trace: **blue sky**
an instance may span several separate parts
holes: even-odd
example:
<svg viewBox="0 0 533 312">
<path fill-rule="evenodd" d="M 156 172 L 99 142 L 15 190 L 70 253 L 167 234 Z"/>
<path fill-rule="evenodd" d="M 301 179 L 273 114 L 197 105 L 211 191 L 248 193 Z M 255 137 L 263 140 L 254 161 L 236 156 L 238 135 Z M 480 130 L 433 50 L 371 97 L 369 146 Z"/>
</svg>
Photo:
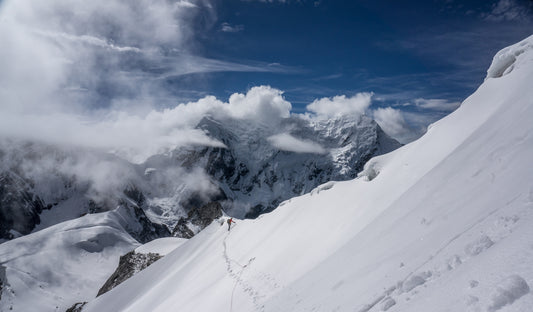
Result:
<svg viewBox="0 0 533 312">
<path fill-rule="evenodd" d="M 268 64 L 282 64 L 278 72 L 229 72 L 210 74 L 205 81 L 205 91 L 222 97 L 255 85 L 267 84 L 283 90 L 296 111 L 301 110 L 316 98 L 361 92 L 374 92 L 378 103 L 380 99 L 389 104 L 404 104 L 420 98 L 460 101 L 473 92 L 482 81 L 493 56 L 498 50 L 533 34 L 532 2 L 515 0 L 481 1 L 320 1 L 229 1 L 215 2 L 217 21 L 199 40 L 198 51 L 206 57 L 268 68 Z"/>
</svg>

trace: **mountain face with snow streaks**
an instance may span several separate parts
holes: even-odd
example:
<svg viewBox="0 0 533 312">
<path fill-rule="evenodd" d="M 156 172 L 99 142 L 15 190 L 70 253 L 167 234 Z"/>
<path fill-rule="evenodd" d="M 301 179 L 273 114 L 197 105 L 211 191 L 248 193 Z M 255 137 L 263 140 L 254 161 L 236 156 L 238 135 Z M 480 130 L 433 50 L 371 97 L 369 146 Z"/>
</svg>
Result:
<svg viewBox="0 0 533 312">
<path fill-rule="evenodd" d="M 227 214 L 242 217 L 256 217 L 260 214 L 273 209 L 283 200 L 308 192 L 319 184 L 332 180 L 345 180 L 355 177 L 366 161 L 372 157 L 396 149 L 400 144 L 386 135 L 373 120 L 365 116 L 340 118 L 332 121 L 320 121 L 294 116 L 283 120 L 283 124 L 276 128 L 237 120 L 217 120 L 205 117 L 196 127 L 209 134 L 212 138 L 224 143 L 226 147 L 194 147 L 177 149 L 168 154 L 153 155 L 143 164 L 133 164 L 114 155 L 96 151 L 6 140 L 0 146 L 0 203 L 0 238 L 7 240 L 67 220 L 77 218 L 84 214 L 113 210 L 120 202 L 129 202 L 144 211 L 157 228 L 161 224 L 171 230 L 192 211 L 213 202 L 221 202 Z M 322 148 L 319 152 L 285 151 L 269 142 L 269 137 L 278 134 L 281 129 Z M 190 231 L 193 235 L 203 228 L 189 222 Z M 160 235 L 165 236 L 164 230 L 158 230 Z"/>
<path fill-rule="evenodd" d="M 225 144 L 226 148 L 211 147 L 176 150 L 175 155 L 181 166 L 201 166 L 209 176 L 216 180 L 225 197 L 230 200 L 226 205 L 226 211 L 231 215 L 242 217 L 253 218 L 265 212 L 271 211 L 284 200 L 307 193 L 320 184 L 333 180 L 345 180 L 354 178 L 370 158 L 393 150 L 399 147 L 399 143 L 384 133 L 375 121 L 365 116 L 339 118 L 324 120 L 318 120 L 295 116 L 284 119 L 278 127 L 256 125 L 235 120 L 221 122 L 210 118 L 203 118 L 197 127 Z M 318 147 L 316 151 L 299 152 L 283 150 L 270 140 L 281 132 L 307 142 L 313 142 Z"/>
<path fill-rule="evenodd" d="M 529 88 L 533 77 L 533 36 L 496 54 L 484 83 L 453 113 L 432 125 L 423 137 L 391 153 L 371 159 L 355 180 L 341 182 L 329 182 L 302 196 L 285 201 L 277 209 L 254 220 L 237 220 L 237 226 L 229 232 L 224 226 L 214 223 L 162 259 L 106 294 L 88 303 L 83 311 L 167 311 L 177 306 L 186 311 L 212 311 L 222 309 L 233 311 L 488 311 L 529 311 L 533 305 L 531 260 L 533 256 L 533 189 L 531 160 L 533 156 L 533 89 Z"/>
</svg>

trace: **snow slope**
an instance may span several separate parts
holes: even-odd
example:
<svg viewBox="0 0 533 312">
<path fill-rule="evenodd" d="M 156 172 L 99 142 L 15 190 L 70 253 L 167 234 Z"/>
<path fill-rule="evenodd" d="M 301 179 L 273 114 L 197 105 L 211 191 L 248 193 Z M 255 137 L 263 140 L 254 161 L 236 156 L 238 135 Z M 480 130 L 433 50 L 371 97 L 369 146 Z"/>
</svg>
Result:
<svg viewBox="0 0 533 312">
<path fill-rule="evenodd" d="M 142 254 L 155 253 L 164 256 L 171 252 L 179 246 L 187 241 L 187 239 L 180 238 L 176 237 L 164 237 L 166 238 L 161 238 L 153 240 L 146 244 L 142 245 L 135 249 L 135 253 L 144 253 Z"/>
<path fill-rule="evenodd" d="M 169 311 L 178 307 L 182 311 L 507 311 L 530 311 L 533 304 L 533 214 L 533 88 L 533 36 L 497 54 L 485 82 L 455 112 L 434 124 L 422 138 L 394 152 L 372 159 L 358 179 L 322 185 L 309 194 L 284 202 L 279 208 L 254 220 L 242 220 L 230 231 L 216 222 L 153 265 L 113 290 L 89 303 L 82 311 Z M 501 54 L 514 55 L 512 62 Z"/>
<path fill-rule="evenodd" d="M 98 290 L 115 269 L 120 256 L 136 248 L 140 244 L 126 232 L 125 228 L 130 226 L 131 218 L 122 207 L 109 212 L 87 215 L 77 219 L 58 224 L 37 232 L 0 244 L 0 268 L 1 290 L 0 311 L 59 311 L 63 312 L 77 302 L 87 301 L 95 297 Z"/>
</svg>

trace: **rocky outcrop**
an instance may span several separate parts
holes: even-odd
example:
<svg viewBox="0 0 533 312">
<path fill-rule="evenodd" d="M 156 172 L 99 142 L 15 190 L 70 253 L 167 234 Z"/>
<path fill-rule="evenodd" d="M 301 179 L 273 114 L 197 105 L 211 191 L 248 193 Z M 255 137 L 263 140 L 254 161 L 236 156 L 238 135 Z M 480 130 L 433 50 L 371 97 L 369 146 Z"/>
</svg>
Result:
<svg viewBox="0 0 533 312">
<path fill-rule="evenodd" d="M 158 254 L 152 253 L 145 254 L 139 253 L 135 253 L 135 251 L 132 251 L 120 257 L 119 264 L 117 268 L 114 272 L 100 289 L 97 295 L 97 297 L 109 291 L 134 275 L 139 272 L 143 270 L 150 265 L 161 258 L 163 257 Z"/>
<path fill-rule="evenodd" d="M 209 225 L 214 220 L 222 217 L 223 213 L 221 204 L 218 202 L 212 202 L 198 208 L 195 207 L 188 212 L 187 218 L 180 218 L 177 224 L 172 233 L 173 236 L 184 238 L 190 238 Z"/>
<path fill-rule="evenodd" d="M 87 303 L 88 302 L 79 302 L 77 303 L 76 303 L 71 307 L 66 310 L 66 312 L 82 312 L 83 308 Z"/>
<path fill-rule="evenodd" d="M 14 173 L 9 171 L 0 173 L 0 239 L 11 239 L 18 235 L 25 235 L 30 233 L 40 221 L 39 214 L 45 209 L 50 209 L 52 205 L 47 205 L 36 195 L 31 191 L 31 187 L 29 183 Z"/>
<path fill-rule="evenodd" d="M 134 238 L 138 241 L 143 244 L 148 242 L 157 238 L 167 237 L 171 235 L 169 229 L 164 225 L 152 222 L 146 215 L 144 211 L 140 207 L 136 205 L 131 205 L 122 201 L 121 205 L 125 207 L 127 213 L 131 218 L 131 222 L 126 225 L 126 231 Z"/>
<path fill-rule="evenodd" d="M 0 265 L 0 301 L 2 298 L 2 294 L 4 289 L 4 285 L 7 284 L 6 269 L 6 267 L 2 265 Z"/>
<path fill-rule="evenodd" d="M 188 239 L 193 237 L 196 234 L 189 228 L 188 223 L 188 221 L 184 218 L 180 218 L 173 231 L 172 232 L 172 236 L 184 238 Z"/>
</svg>

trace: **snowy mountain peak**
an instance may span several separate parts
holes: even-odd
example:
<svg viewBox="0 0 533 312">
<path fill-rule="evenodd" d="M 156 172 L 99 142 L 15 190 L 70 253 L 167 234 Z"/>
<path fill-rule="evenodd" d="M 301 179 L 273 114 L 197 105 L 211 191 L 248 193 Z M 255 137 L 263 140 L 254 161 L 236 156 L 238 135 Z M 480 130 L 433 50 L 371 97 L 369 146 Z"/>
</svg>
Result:
<svg viewBox="0 0 533 312">
<path fill-rule="evenodd" d="M 355 177 L 367 160 L 374 156 L 392 151 L 400 146 L 398 142 L 386 135 L 375 121 L 365 115 L 349 116 L 340 116 L 329 119 L 320 119 L 307 116 L 295 115 L 280 120 L 276 127 L 244 120 L 228 118 L 220 119 L 206 117 L 201 120 L 197 127 L 213 138 L 223 143 L 226 148 L 210 147 L 197 147 L 175 150 L 173 158 L 178 160 L 178 165 L 184 167 L 200 166 L 208 175 L 216 180 L 225 198 L 230 199 L 224 203 L 225 211 L 231 215 L 239 217 L 256 217 L 262 213 L 270 211 L 283 201 L 292 197 L 307 193 L 320 184 L 332 180 L 347 180 Z"/>
</svg>

